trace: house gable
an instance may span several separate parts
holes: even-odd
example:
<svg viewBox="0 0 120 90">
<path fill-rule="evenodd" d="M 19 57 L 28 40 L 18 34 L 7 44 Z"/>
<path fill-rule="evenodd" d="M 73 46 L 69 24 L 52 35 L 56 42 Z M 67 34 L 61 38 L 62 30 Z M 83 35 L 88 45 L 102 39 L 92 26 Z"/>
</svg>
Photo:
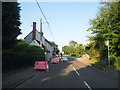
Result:
<svg viewBox="0 0 120 90">
<path fill-rule="evenodd" d="M 25 39 L 25 43 L 30 44 L 32 41 L 32 31 L 23 39 Z"/>
<path fill-rule="evenodd" d="M 38 42 L 35 40 L 34 40 L 28 44 L 31 45 L 40 46 Z"/>
</svg>

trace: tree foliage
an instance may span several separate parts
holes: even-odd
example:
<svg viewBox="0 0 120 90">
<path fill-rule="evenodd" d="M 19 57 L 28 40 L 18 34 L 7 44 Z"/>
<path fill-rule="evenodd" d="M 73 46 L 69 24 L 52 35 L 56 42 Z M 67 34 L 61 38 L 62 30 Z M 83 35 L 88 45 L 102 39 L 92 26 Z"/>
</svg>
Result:
<svg viewBox="0 0 120 90">
<path fill-rule="evenodd" d="M 78 56 L 79 57 L 83 55 L 84 53 L 84 49 L 85 49 L 83 45 L 81 44 L 79 44 L 75 41 L 70 41 L 69 44 L 69 46 L 64 46 L 62 47 L 62 51 L 64 51 L 64 53 L 69 55 L 72 56 Z"/>
<path fill-rule="evenodd" d="M 99 12 L 96 18 L 92 20 L 90 20 L 91 28 L 88 29 L 88 31 L 91 31 L 93 35 L 94 36 L 89 37 L 89 40 L 93 42 L 94 44 L 94 48 L 98 50 L 99 50 L 100 54 L 100 59 L 101 61 L 108 57 L 107 55 L 108 51 L 108 49 L 106 45 L 105 46 L 105 42 L 109 40 L 110 52 L 110 54 L 111 64 L 115 62 L 120 55 L 120 20 L 119 22 L 120 18 L 120 2 L 105 2 L 100 4 L 104 4 L 103 5 L 99 10 Z"/>
<path fill-rule="evenodd" d="M 74 47 L 76 47 L 74 46 L 78 43 L 75 41 L 70 41 L 69 44 L 69 46 Z"/>
<path fill-rule="evenodd" d="M 43 50 L 38 46 L 30 45 L 26 44 L 24 40 L 18 40 L 20 41 L 16 43 L 12 46 L 10 47 L 12 48 L 3 51 L 3 55 L 6 56 L 4 55 L 15 56 L 22 56 L 20 57 L 24 56 L 27 56 L 37 58 L 37 60 L 43 59 L 44 60 L 45 55 L 44 54 L 44 50 Z"/>
<path fill-rule="evenodd" d="M 54 43 L 56 42 L 51 41 L 51 42 L 53 46 L 54 51 L 52 52 L 55 52 L 57 54 L 61 51 L 58 49 L 58 45 Z"/>
<path fill-rule="evenodd" d="M 2 39 L 3 49 L 7 49 L 11 47 L 16 41 L 17 36 L 20 34 L 21 34 L 20 29 L 19 27 L 21 23 L 20 22 L 20 8 L 19 3 L 15 2 L 3 2 L 2 5 Z"/>
</svg>

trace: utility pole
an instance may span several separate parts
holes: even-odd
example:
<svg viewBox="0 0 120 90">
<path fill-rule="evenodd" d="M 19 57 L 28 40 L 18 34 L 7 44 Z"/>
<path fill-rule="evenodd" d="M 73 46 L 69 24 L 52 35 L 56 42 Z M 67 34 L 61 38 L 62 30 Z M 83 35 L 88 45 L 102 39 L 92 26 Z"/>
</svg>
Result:
<svg viewBox="0 0 120 90">
<path fill-rule="evenodd" d="M 43 35 L 42 28 L 42 17 L 40 20 L 40 46 L 42 49 L 42 39 Z"/>
</svg>

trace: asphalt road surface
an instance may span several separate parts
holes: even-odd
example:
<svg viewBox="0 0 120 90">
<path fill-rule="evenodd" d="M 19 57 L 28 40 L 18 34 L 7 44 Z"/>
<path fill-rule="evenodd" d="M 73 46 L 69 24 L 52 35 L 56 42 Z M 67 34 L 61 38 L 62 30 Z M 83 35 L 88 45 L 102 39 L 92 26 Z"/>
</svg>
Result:
<svg viewBox="0 0 120 90">
<path fill-rule="evenodd" d="M 15 88 L 88 88 L 88 90 L 92 90 L 94 88 L 118 88 L 118 76 L 112 74 L 91 66 L 87 65 L 86 64 L 69 57 L 69 62 L 61 62 L 57 64 L 55 64 L 49 63 L 50 71 L 41 71 L 35 70 L 35 72 L 34 76 L 20 85 Z"/>
</svg>

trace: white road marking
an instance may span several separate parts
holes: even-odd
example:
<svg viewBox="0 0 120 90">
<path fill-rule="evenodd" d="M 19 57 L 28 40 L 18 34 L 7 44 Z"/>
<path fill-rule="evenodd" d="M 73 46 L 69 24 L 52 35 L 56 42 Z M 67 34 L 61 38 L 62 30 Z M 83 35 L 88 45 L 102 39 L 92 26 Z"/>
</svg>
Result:
<svg viewBox="0 0 120 90">
<path fill-rule="evenodd" d="M 75 71 L 78 75 L 80 75 L 76 69 L 72 66 Z"/>
<path fill-rule="evenodd" d="M 90 89 L 88 90 L 92 90 L 90 86 L 84 81 L 85 85 Z"/>
<path fill-rule="evenodd" d="M 90 89 L 88 90 L 92 90 L 90 86 L 88 85 L 86 81 L 83 81 L 85 85 Z M 71 65 L 77 74 L 80 76 L 80 75 L 76 69 L 74 68 L 72 64 Z"/>
</svg>

